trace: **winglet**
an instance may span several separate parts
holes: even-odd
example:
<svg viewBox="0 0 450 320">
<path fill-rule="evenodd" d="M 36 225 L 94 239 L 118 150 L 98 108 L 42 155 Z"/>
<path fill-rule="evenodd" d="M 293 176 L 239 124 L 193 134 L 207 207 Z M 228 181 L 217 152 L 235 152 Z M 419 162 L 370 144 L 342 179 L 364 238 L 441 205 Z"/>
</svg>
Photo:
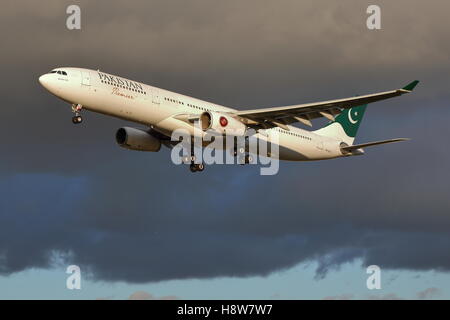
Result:
<svg viewBox="0 0 450 320">
<path fill-rule="evenodd" d="M 419 82 L 420 81 L 416 80 L 410 83 L 406 86 L 403 88 L 401 89 L 409 91 L 413 91 L 416 86 L 417 86 Z"/>
</svg>

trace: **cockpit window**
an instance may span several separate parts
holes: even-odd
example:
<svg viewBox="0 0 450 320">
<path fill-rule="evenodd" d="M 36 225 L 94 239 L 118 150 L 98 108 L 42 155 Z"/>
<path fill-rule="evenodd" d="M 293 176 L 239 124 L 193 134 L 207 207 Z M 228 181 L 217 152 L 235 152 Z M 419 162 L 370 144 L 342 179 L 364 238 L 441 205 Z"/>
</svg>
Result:
<svg viewBox="0 0 450 320">
<path fill-rule="evenodd" d="M 49 73 L 51 74 L 56 73 L 58 74 L 67 76 L 67 73 L 65 71 L 57 70 L 53 70 Z"/>
</svg>

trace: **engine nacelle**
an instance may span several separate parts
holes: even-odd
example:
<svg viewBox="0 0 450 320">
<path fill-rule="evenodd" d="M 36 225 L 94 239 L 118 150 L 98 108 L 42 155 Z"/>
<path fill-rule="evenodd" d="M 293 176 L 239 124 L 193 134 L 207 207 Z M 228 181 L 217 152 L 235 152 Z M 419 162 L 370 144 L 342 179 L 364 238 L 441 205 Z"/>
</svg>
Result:
<svg viewBox="0 0 450 320">
<path fill-rule="evenodd" d="M 229 115 L 221 113 L 215 112 L 206 111 L 200 115 L 201 127 L 203 131 L 212 130 L 217 133 L 221 134 L 225 134 L 237 136 L 241 136 L 245 135 L 246 131 L 246 125 L 234 118 Z"/>
<path fill-rule="evenodd" d="M 143 130 L 138 129 L 129 127 L 124 127 L 119 129 L 116 133 L 116 142 L 122 147 L 127 149 L 139 151 L 143 151 L 156 152 L 160 150 L 161 146 L 161 141 L 153 136 L 147 132 Z"/>
</svg>

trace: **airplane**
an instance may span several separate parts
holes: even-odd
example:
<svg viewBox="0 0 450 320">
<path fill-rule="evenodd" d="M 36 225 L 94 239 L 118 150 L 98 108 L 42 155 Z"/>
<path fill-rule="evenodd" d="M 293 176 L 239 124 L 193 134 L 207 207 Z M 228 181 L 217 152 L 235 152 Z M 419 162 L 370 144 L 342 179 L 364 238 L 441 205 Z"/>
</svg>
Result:
<svg viewBox="0 0 450 320">
<path fill-rule="evenodd" d="M 253 129 L 257 138 L 269 141 L 273 135 L 277 133 L 279 150 L 278 154 L 279 160 L 298 161 L 323 160 L 364 154 L 364 148 L 372 146 L 408 140 L 403 138 L 392 139 L 359 144 L 353 144 L 367 105 L 379 101 L 395 97 L 412 92 L 419 82 L 415 80 L 401 89 L 341 99 L 294 105 L 258 109 L 238 110 L 173 92 L 96 70 L 61 66 L 39 77 L 40 84 L 52 94 L 70 104 L 73 112 L 72 123 L 77 124 L 82 122 L 82 111 L 87 110 L 134 122 L 145 126 L 146 130 L 129 127 L 119 128 L 116 133 L 116 141 L 119 146 L 132 150 L 158 152 L 163 145 L 172 149 L 174 144 L 170 137 L 174 131 L 182 128 L 194 135 L 194 122 L 199 120 L 202 131 L 211 130 L 219 135 L 233 134 L 244 135 L 247 130 Z M 330 120 L 325 126 L 317 130 L 311 131 L 291 125 L 297 122 L 312 127 L 312 120 L 323 118 Z M 195 163 L 193 152 L 189 167 L 192 172 L 203 171 L 206 166 L 202 163 Z M 243 164 L 251 162 L 251 155 L 246 153 Z M 237 150 L 229 150 L 235 154 Z"/>
</svg>

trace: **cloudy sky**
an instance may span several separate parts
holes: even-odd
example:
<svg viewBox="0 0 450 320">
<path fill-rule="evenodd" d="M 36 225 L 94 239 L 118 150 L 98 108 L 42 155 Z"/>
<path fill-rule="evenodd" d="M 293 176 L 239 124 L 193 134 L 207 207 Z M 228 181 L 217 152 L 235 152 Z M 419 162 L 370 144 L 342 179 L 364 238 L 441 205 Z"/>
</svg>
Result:
<svg viewBox="0 0 450 320">
<path fill-rule="evenodd" d="M 382 13 L 382 30 L 371 31 L 366 28 L 367 7 L 375 1 L 294 0 L 270 1 L 257 0 L 95 1 L 44 1 L 5 0 L 0 11 L 2 124 L 0 130 L 2 141 L 0 173 L 0 298 L 173 298 L 450 298 L 450 152 L 448 145 L 450 46 L 448 39 L 448 3 L 439 0 L 377 1 Z M 211 166 L 201 174 L 192 175 L 186 167 L 172 165 L 168 149 L 155 154 L 126 151 L 115 144 L 114 132 L 127 122 L 87 112 L 82 126 L 72 126 L 70 107 L 47 93 L 37 82 L 39 76 L 58 66 L 75 66 L 96 69 L 239 109 L 285 105 L 343 97 L 399 88 L 416 79 L 422 80 L 413 94 L 369 106 L 356 142 L 402 137 L 413 138 L 410 142 L 369 149 L 366 156 L 311 163 L 282 163 L 277 176 L 260 176 L 257 166 Z M 81 266 L 85 286 L 79 293 L 65 290 L 65 268 L 72 263 Z M 383 289 L 376 292 L 365 289 L 365 267 L 376 263 L 383 271 Z M 66 7 L 72 3 L 81 6 L 81 31 L 71 31 L 66 28 Z"/>
</svg>

